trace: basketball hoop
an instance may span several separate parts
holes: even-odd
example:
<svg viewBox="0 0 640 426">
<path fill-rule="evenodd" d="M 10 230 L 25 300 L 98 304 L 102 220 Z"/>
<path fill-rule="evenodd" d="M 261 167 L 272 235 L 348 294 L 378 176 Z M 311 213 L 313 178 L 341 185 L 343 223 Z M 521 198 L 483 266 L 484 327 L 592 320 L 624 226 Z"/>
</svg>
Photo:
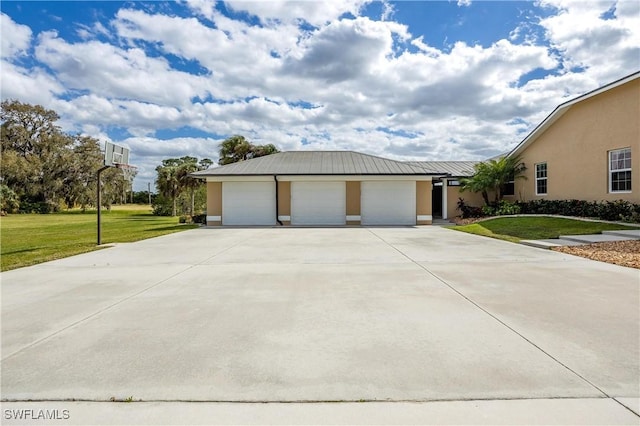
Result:
<svg viewBox="0 0 640 426">
<path fill-rule="evenodd" d="M 128 164 L 120 163 L 114 163 L 115 167 L 120 170 L 122 171 L 124 179 L 130 183 L 131 184 L 137 172 L 137 167 Z"/>
<path fill-rule="evenodd" d="M 129 148 L 117 145 L 107 141 L 105 142 L 104 161 L 104 166 L 97 171 L 97 199 L 97 245 L 101 245 L 101 212 L 102 208 L 101 195 L 101 173 L 112 167 L 122 170 L 124 179 L 129 183 L 133 195 L 132 186 L 134 178 L 137 172 L 137 167 L 128 164 L 129 160 Z"/>
</svg>

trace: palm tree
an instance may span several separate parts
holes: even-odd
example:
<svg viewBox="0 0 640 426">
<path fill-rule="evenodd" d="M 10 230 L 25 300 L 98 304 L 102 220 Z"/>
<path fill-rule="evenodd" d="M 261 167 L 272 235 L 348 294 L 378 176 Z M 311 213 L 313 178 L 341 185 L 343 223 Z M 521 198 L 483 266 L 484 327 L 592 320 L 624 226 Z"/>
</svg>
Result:
<svg viewBox="0 0 640 426">
<path fill-rule="evenodd" d="M 177 216 L 177 198 L 180 193 L 179 168 L 178 161 L 177 159 L 170 159 L 168 160 L 163 160 L 163 165 L 156 167 L 157 175 L 156 186 L 161 194 L 171 199 L 172 201 L 172 216 Z"/>
<path fill-rule="evenodd" d="M 461 180 L 461 191 L 480 192 L 486 205 L 491 205 L 488 194 L 491 191 L 495 194 L 494 201 L 496 205 L 503 199 L 503 190 L 507 183 L 515 179 L 527 179 L 522 174 L 526 169 L 521 157 L 504 156 L 497 159 L 493 159 L 479 163 L 474 166 L 475 173 L 472 177 Z"/>
<path fill-rule="evenodd" d="M 219 164 L 224 165 L 233 163 L 251 158 L 249 154 L 252 153 L 253 145 L 246 140 L 243 136 L 235 135 L 223 141 L 220 145 L 220 155 Z"/>
<path fill-rule="evenodd" d="M 236 135 L 224 140 L 220 145 L 219 158 L 219 164 L 224 165 L 277 153 L 280 152 L 274 144 L 261 145 L 255 145 L 246 140 L 243 136 Z"/>
<path fill-rule="evenodd" d="M 181 190 L 187 189 L 190 193 L 190 215 L 193 216 L 195 208 L 195 190 L 202 184 L 201 180 L 191 177 L 190 174 L 191 173 L 201 170 L 198 164 L 198 159 L 194 157 L 187 156 L 180 158 L 181 163 L 177 169 L 177 178 Z"/>
</svg>

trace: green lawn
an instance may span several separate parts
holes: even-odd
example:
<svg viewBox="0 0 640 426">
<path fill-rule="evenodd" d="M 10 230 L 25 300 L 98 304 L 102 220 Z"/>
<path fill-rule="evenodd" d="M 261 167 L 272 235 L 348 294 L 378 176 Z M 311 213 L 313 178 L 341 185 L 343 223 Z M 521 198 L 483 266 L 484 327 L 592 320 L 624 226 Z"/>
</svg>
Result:
<svg viewBox="0 0 640 426">
<path fill-rule="evenodd" d="M 542 216 L 536 217 L 521 217 L 496 218 L 467 225 L 453 227 L 449 229 L 516 242 L 522 239 L 548 239 L 557 238 L 562 235 L 598 234 L 605 230 L 638 229 L 629 226 L 597 222 L 585 221 L 562 218 L 546 217 Z"/>
<path fill-rule="evenodd" d="M 31 214 L 22 215 L 16 214 L 0 218 L 1 246 L 1 270 L 4 271 L 99 249 L 96 245 L 96 211 L 84 213 L 77 211 L 43 215 Z M 102 211 L 102 243 L 131 242 L 193 228 L 198 226 L 179 224 L 177 217 L 168 217 L 152 216 L 150 206 L 127 205 L 129 206 L 114 206 L 110 212 Z"/>
</svg>

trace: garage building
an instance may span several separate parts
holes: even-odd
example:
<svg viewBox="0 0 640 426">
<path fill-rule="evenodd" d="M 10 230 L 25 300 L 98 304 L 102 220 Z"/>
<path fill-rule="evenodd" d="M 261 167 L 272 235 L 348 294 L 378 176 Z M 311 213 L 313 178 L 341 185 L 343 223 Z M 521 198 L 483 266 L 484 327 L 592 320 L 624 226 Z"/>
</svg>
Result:
<svg viewBox="0 0 640 426">
<path fill-rule="evenodd" d="M 211 226 L 228 225 L 246 226 L 273 225 L 415 225 L 432 224 L 432 179 L 442 177 L 420 166 L 350 151 L 297 151 L 279 153 L 214 168 L 194 173 L 195 177 L 207 180 L 207 224 Z"/>
</svg>

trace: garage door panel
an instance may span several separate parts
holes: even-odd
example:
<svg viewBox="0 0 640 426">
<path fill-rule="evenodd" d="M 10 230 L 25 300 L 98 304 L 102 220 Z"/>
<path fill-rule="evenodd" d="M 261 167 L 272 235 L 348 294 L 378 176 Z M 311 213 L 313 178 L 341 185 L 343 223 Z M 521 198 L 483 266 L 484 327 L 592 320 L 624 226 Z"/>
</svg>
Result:
<svg viewBox="0 0 640 426">
<path fill-rule="evenodd" d="M 345 182 L 292 182 L 291 191 L 291 223 L 295 225 L 344 225 L 346 222 L 346 186 Z"/>
<path fill-rule="evenodd" d="M 361 223 L 365 225 L 416 225 L 416 185 L 415 181 L 376 181 L 366 182 L 361 183 Z"/>
<path fill-rule="evenodd" d="M 275 196 L 275 182 L 223 182 L 222 189 L 223 202 L 222 205 L 223 209 L 222 222 L 223 225 L 274 225 L 276 221 L 275 214 L 276 205 Z"/>
</svg>

